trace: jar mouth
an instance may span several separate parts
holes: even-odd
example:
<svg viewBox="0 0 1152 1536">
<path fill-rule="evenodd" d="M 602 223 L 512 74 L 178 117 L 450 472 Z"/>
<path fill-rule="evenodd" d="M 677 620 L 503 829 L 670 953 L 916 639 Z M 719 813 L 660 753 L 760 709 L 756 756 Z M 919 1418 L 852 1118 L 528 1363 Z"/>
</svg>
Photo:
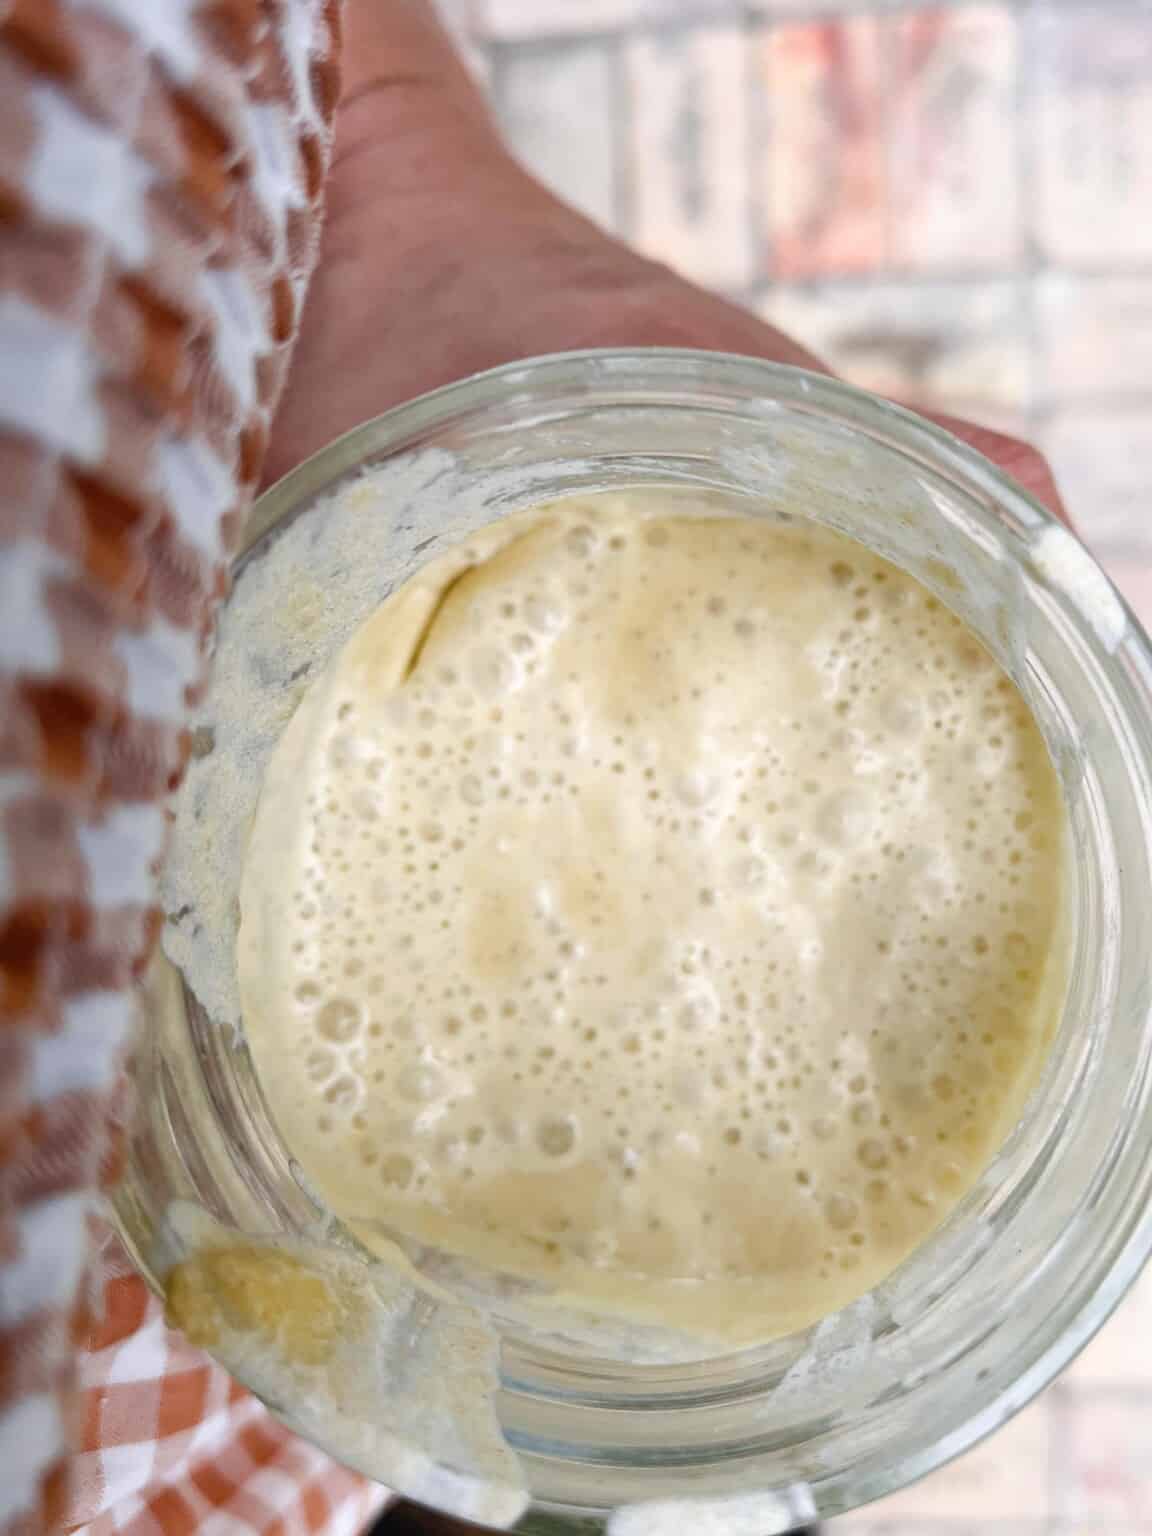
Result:
<svg viewBox="0 0 1152 1536">
<path fill-rule="evenodd" d="M 756 360 L 692 351 L 645 349 L 563 354 L 502 366 L 399 407 L 337 439 L 266 493 L 254 509 L 241 562 L 266 558 L 278 530 L 367 468 L 391 465 L 398 498 L 388 535 L 415 565 L 438 536 L 456 541 L 469 528 L 425 526 L 419 504 L 431 484 L 458 504 L 469 527 L 559 494 L 630 484 L 673 484 L 774 502 L 852 536 L 909 570 L 974 628 L 1019 685 L 1046 738 L 1066 793 L 1071 847 L 1070 984 L 1057 1042 L 1020 1123 L 983 1177 L 943 1226 L 876 1290 L 802 1334 L 695 1362 L 621 1363 L 499 1317 L 503 1348 L 499 1419 L 537 1505 L 585 1516 L 676 1491 L 701 1500 L 766 1489 L 806 1489 L 794 1512 L 834 1514 L 887 1493 L 970 1447 L 1043 1388 L 1105 1320 L 1152 1250 L 1152 963 L 1152 653 L 1135 620 L 1076 538 L 997 468 L 934 424 L 835 380 Z M 241 1150 L 253 1191 L 291 1229 L 304 1211 L 244 1052 L 217 1071 L 220 1121 L 246 1123 Z M 214 1029 L 187 995 L 193 1034 Z"/>
</svg>

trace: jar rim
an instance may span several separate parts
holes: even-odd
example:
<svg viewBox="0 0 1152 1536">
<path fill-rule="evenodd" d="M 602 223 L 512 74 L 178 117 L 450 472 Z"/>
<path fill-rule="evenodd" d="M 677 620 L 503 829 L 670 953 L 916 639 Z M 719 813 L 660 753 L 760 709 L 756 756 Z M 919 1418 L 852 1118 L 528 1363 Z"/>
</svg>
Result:
<svg viewBox="0 0 1152 1536">
<path fill-rule="evenodd" d="M 818 410 L 826 404 L 838 404 L 850 421 L 897 429 L 910 445 L 928 447 L 940 456 L 942 464 L 972 478 L 974 483 L 1001 502 L 1022 525 L 1034 527 L 1054 520 L 1053 512 L 989 459 L 939 425 L 908 408 L 835 377 L 764 359 L 715 350 L 650 346 L 576 349 L 509 361 L 440 386 L 395 405 L 330 440 L 259 495 L 243 533 L 238 559 L 290 509 L 332 488 L 342 474 L 376 457 L 386 446 L 390 455 L 404 450 L 406 444 L 463 415 L 559 389 L 652 396 L 654 384 L 677 390 L 702 381 L 709 370 L 724 374 L 733 385 L 762 386 L 765 415 L 782 405 Z"/>
</svg>

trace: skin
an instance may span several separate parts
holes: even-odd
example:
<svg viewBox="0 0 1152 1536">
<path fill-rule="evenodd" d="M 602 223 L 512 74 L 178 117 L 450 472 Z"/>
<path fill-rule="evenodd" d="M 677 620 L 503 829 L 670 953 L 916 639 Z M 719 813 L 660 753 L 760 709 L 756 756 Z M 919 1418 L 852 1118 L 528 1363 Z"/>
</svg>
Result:
<svg viewBox="0 0 1152 1536">
<path fill-rule="evenodd" d="M 293 364 L 269 445 L 264 482 L 271 483 L 340 433 L 404 400 L 482 369 L 537 354 L 596 346 L 679 346 L 728 351 L 830 373 L 825 363 L 783 332 L 636 253 L 563 203 L 518 165 L 502 142 L 484 99 L 425 0 L 350 0 L 346 14 L 343 94 L 337 117 L 326 226 Z M 1061 516 L 1065 514 L 1050 468 L 1031 444 L 954 418 L 931 416 L 991 459 Z"/>
</svg>

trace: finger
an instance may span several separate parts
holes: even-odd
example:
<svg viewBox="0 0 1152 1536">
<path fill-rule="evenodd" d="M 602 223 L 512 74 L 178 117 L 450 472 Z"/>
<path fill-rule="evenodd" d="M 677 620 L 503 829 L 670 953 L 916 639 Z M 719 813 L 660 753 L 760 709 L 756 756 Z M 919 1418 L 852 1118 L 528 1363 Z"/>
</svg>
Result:
<svg viewBox="0 0 1152 1536">
<path fill-rule="evenodd" d="M 1071 526 L 1071 521 L 1051 468 L 1042 453 L 1027 441 L 1003 434 L 965 420 L 934 412 L 920 412 L 927 418 L 978 450 L 1063 521 Z"/>
</svg>

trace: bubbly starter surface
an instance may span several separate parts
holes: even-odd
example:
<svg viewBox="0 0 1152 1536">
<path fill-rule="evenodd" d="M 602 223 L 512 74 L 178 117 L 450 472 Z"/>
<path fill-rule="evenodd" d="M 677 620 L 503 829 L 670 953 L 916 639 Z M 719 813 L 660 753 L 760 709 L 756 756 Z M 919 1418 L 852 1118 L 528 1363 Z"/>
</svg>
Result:
<svg viewBox="0 0 1152 1536">
<path fill-rule="evenodd" d="M 1055 1025 L 1063 990 L 1061 796 L 1042 739 L 1016 689 L 960 620 L 909 576 L 851 541 L 798 524 L 693 512 L 691 502 L 649 491 L 559 502 L 485 530 L 394 592 L 310 689 L 277 748 L 265 779 L 243 874 L 238 964 L 246 1030 L 271 1111 L 310 1183 L 363 1236 L 392 1231 L 543 1283 L 549 1293 L 653 1321 L 750 1337 L 798 1328 L 872 1287 L 930 1233 L 971 1186 L 1017 1119 Z"/>
</svg>

